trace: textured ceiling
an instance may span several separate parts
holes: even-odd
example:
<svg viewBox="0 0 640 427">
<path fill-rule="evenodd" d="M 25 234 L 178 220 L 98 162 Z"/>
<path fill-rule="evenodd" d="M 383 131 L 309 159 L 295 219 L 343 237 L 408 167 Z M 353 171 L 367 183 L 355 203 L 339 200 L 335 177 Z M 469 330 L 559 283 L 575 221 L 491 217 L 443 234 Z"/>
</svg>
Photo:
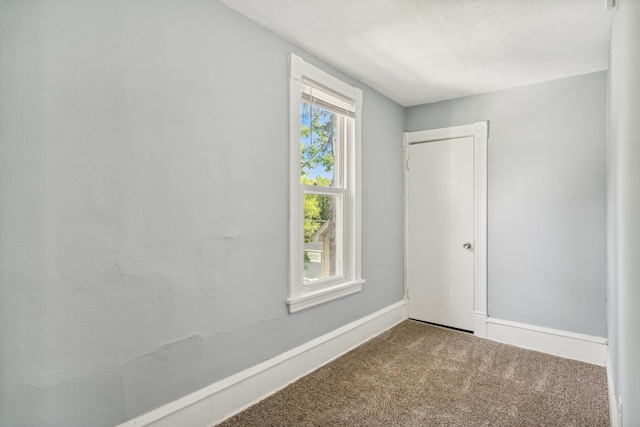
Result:
<svg viewBox="0 0 640 427">
<path fill-rule="evenodd" d="M 404 106 L 416 105 L 519 86 L 607 69 L 610 19 L 602 0 L 219 0 L 225 4 L 332 65 L 374 88 Z"/>
</svg>

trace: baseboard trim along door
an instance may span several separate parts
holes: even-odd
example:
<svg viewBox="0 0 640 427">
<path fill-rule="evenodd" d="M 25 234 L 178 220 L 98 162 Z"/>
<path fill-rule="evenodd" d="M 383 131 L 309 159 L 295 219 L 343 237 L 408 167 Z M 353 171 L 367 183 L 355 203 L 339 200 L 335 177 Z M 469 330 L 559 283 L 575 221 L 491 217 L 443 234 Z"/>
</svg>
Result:
<svg viewBox="0 0 640 427">
<path fill-rule="evenodd" d="M 486 331 L 488 339 L 520 347 L 593 364 L 605 367 L 607 338 L 593 336 L 515 322 L 488 317 Z"/>
<path fill-rule="evenodd" d="M 192 427 L 209 427 L 243 410 L 283 388 L 292 382 L 324 365 L 406 319 L 408 313 L 405 299 L 317 338 L 264 362 L 231 376 L 175 401 L 121 424 L 116 427 L 138 427 L 142 426 L 165 427 L 184 425 Z"/>
</svg>

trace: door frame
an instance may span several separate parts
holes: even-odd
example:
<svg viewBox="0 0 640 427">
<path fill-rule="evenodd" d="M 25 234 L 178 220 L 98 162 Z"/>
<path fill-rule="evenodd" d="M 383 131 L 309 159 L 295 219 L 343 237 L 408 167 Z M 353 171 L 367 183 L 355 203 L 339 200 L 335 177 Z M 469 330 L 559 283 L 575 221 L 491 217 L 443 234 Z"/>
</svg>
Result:
<svg viewBox="0 0 640 427">
<path fill-rule="evenodd" d="M 404 185 L 404 299 L 408 298 L 409 290 L 408 286 L 409 252 L 409 214 L 408 210 L 409 180 L 409 146 L 413 144 L 467 137 L 473 137 L 474 161 L 474 292 L 474 335 L 484 338 L 488 335 L 486 326 L 487 318 L 487 147 L 489 124 L 488 120 L 466 125 L 403 133 Z"/>
</svg>

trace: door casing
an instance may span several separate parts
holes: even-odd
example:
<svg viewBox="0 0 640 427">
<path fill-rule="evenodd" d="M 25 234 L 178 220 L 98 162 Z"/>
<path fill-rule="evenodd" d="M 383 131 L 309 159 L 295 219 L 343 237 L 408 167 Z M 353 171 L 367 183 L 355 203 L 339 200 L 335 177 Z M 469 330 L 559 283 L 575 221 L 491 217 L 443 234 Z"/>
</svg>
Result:
<svg viewBox="0 0 640 427">
<path fill-rule="evenodd" d="M 474 253 L 474 335 L 486 338 L 487 306 L 487 148 L 489 121 L 484 121 L 467 125 L 403 133 L 404 171 L 404 257 L 405 261 L 404 272 L 405 300 L 410 292 L 408 288 L 407 274 L 409 267 L 409 247 L 408 243 L 409 233 L 408 190 L 409 182 L 408 166 L 409 162 L 409 145 L 419 143 L 467 137 L 473 137 L 474 157 Z"/>
</svg>

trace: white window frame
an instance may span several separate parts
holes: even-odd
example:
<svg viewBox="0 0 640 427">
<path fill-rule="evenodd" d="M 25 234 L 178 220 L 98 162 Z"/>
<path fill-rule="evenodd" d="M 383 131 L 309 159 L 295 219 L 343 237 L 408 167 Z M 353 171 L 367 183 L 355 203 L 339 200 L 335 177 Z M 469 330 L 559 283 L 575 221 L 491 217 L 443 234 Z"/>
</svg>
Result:
<svg viewBox="0 0 640 427">
<path fill-rule="evenodd" d="M 361 291 L 365 281 L 361 278 L 361 126 L 362 92 L 359 88 L 349 85 L 312 65 L 293 53 L 289 54 L 289 94 L 290 190 L 289 224 L 290 228 L 289 251 L 289 292 L 286 301 L 292 313 L 348 295 Z M 346 144 L 342 161 L 344 189 L 314 187 L 314 193 L 342 194 L 342 238 L 343 242 L 342 259 L 342 276 L 320 281 L 316 284 L 305 286 L 303 282 L 303 255 L 304 251 L 303 224 L 303 202 L 304 186 L 300 182 L 300 110 L 302 83 L 303 78 L 310 80 L 353 102 L 355 113 L 350 143 Z"/>
</svg>

